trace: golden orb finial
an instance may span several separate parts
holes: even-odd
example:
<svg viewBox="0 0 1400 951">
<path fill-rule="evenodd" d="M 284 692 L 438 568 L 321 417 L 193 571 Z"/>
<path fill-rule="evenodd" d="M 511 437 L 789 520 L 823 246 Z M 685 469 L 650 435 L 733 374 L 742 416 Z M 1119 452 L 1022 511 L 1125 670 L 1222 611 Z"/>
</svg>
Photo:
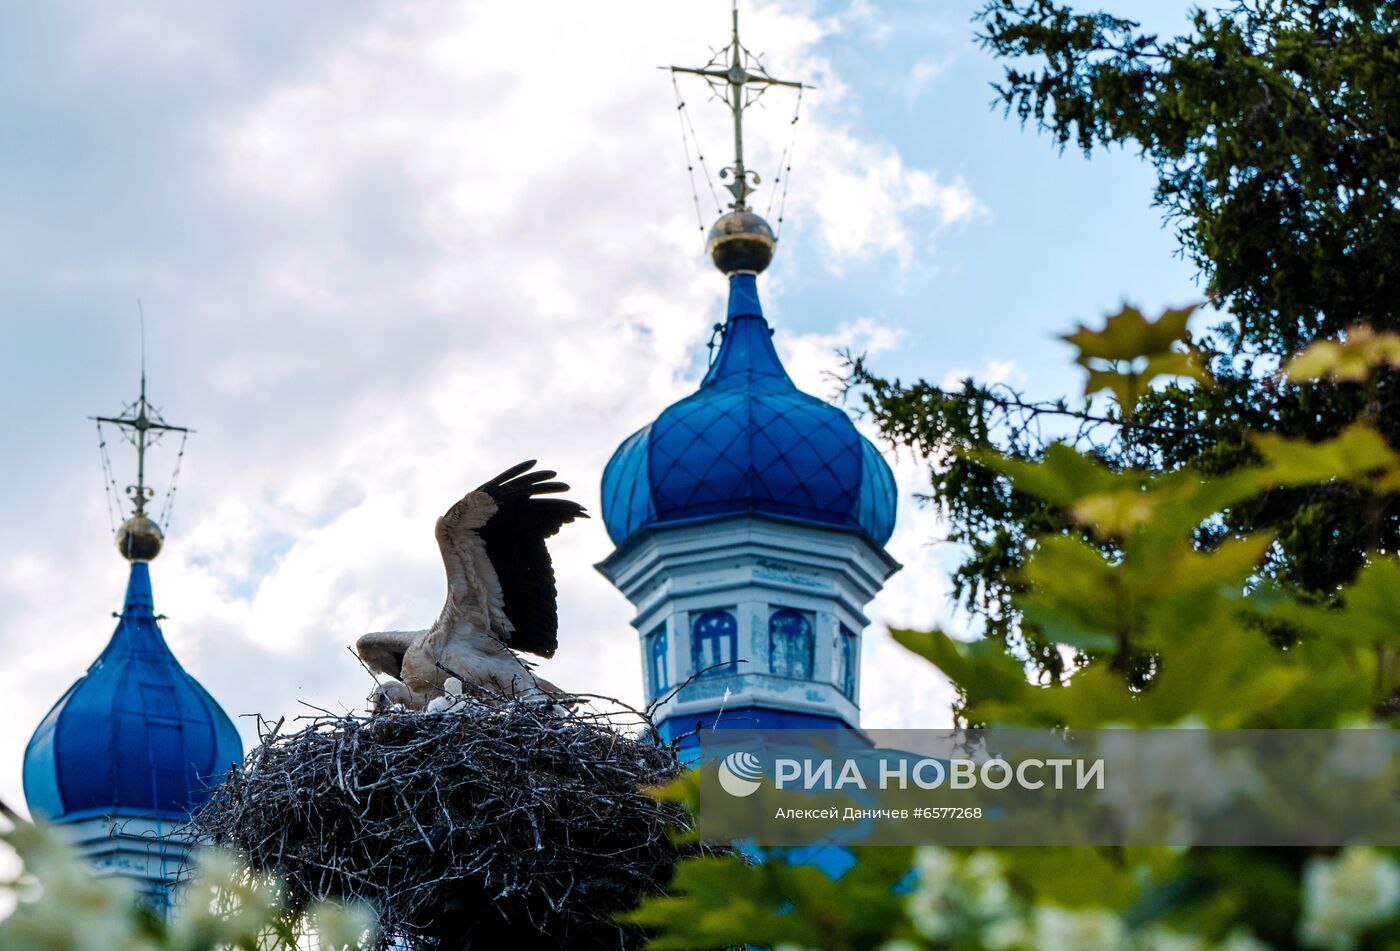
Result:
<svg viewBox="0 0 1400 951">
<path fill-rule="evenodd" d="M 118 529 L 115 539 L 118 549 L 127 560 L 133 562 L 149 562 L 159 554 L 163 545 L 163 533 L 155 521 L 144 514 L 137 514 L 125 521 Z"/>
<path fill-rule="evenodd" d="M 772 229 L 762 217 L 748 210 L 734 210 L 720 217 L 710 231 L 707 240 L 707 249 L 716 267 L 727 275 L 742 272 L 760 273 L 769 266 L 776 248 L 776 238 Z"/>
</svg>

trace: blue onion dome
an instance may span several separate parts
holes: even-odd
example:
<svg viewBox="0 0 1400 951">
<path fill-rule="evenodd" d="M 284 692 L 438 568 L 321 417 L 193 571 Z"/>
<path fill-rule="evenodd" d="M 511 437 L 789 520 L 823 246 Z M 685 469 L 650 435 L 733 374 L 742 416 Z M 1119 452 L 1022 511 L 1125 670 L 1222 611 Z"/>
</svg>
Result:
<svg viewBox="0 0 1400 951">
<path fill-rule="evenodd" d="M 72 685 L 41 722 L 25 752 L 23 770 L 24 790 L 31 812 L 55 822 L 107 815 L 184 820 L 202 805 L 230 766 L 242 760 L 242 743 L 231 720 L 202 686 L 182 668 L 164 641 L 154 611 L 148 560 L 134 555 L 153 555 L 149 548 L 127 553 L 131 566 L 124 607 L 111 641 L 82 678 Z"/>
<path fill-rule="evenodd" d="M 602 512 L 611 539 L 619 546 L 641 528 L 741 513 L 754 513 L 855 530 L 883 546 L 893 531 L 897 493 L 889 465 L 841 409 L 797 389 L 781 364 L 759 302 L 753 270 L 731 271 L 728 317 L 719 351 L 697 392 L 670 406 L 652 423 L 633 434 L 617 450 L 603 472 Z"/>
</svg>

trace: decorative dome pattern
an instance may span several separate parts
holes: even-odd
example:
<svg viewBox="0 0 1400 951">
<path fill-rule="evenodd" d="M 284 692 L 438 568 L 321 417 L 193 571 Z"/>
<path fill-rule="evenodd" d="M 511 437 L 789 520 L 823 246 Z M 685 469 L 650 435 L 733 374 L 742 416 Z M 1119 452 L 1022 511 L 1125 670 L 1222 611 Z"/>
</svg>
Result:
<svg viewBox="0 0 1400 951">
<path fill-rule="evenodd" d="M 242 743 L 230 719 L 198 682 L 183 670 L 165 643 L 154 614 L 148 563 L 133 562 L 124 609 L 111 641 L 88 670 L 53 707 L 34 734 L 25 753 L 23 775 L 26 798 L 32 812 L 55 822 L 97 816 L 135 816 L 184 819 L 201 805 L 228 768 L 242 759 Z"/>
<path fill-rule="evenodd" d="M 612 540 L 619 545 L 640 528 L 663 523 L 746 512 L 761 513 L 864 531 L 877 545 L 886 543 L 893 529 L 896 495 L 892 473 L 876 449 L 840 409 L 796 389 L 779 360 L 757 296 L 755 274 L 739 273 L 730 276 L 729 315 L 719 353 L 697 392 L 670 406 L 653 422 L 624 441 L 605 468 L 602 489 L 603 517 Z"/>
</svg>

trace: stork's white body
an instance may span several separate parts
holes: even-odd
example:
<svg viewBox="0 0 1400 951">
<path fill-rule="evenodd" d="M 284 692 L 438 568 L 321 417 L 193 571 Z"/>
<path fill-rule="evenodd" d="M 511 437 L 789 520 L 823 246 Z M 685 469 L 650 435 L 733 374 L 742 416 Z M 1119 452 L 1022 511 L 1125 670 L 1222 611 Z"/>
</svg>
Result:
<svg viewBox="0 0 1400 951">
<path fill-rule="evenodd" d="M 362 656 L 376 644 L 404 645 L 400 678 L 382 684 L 378 693 L 387 701 L 412 709 L 425 709 L 432 700 L 446 695 L 446 680 L 455 676 L 462 681 L 464 694 L 489 699 L 553 700 L 562 694 L 558 688 L 534 674 L 527 662 L 494 636 L 481 633 L 469 623 L 460 623 L 452 627 L 445 626 L 414 632 L 383 632 L 367 635 L 359 642 Z"/>
</svg>

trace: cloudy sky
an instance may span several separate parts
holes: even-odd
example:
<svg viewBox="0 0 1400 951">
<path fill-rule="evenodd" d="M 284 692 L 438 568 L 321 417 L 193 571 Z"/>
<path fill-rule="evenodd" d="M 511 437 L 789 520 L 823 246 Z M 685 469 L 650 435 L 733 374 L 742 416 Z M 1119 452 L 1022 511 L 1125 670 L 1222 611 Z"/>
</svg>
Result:
<svg viewBox="0 0 1400 951">
<path fill-rule="evenodd" d="M 185 461 L 167 549 L 152 569 L 167 638 L 182 661 L 235 716 L 357 707 L 371 684 L 345 648 L 363 631 L 427 625 L 444 596 L 432 520 L 465 489 L 521 458 L 540 457 L 596 512 L 600 472 L 618 442 L 696 384 L 726 287 L 705 260 L 677 125 L 676 96 L 662 63 L 700 64 L 727 39 L 728 0 L 615 0 L 606 4 L 317 0 L 300 3 L 51 2 L 0 12 L 0 384 L 8 462 L 0 473 L 6 544 L 0 552 L 0 798 L 19 803 L 21 754 L 34 725 L 107 642 L 127 573 L 112 545 L 91 413 L 114 413 L 135 396 L 139 358 L 136 300 L 145 302 L 151 396 L 171 421 L 198 428 Z M 974 0 L 901 3 L 769 0 L 744 6 L 745 39 L 774 73 L 815 83 L 803 100 L 780 255 L 761 286 L 780 349 L 802 387 L 828 395 L 838 347 L 864 349 L 883 372 L 947 381 L 972 372 L 1053 396 L 1079 385 L 1053 335 L 1131 300 L 1154 308 L 1200 295 L 1150 200 L 1151 173 L 1134 155 L 1066 156 L 989 106 L 999 67 L 973 41 Z M 898 457 L 902 509 L 891 551 L 906 567 L 872 606 L 863 685 L 867 726 L 946 724 L 950 691 L 935 673 L 903 658 L 883 625 L 965 625 L 947 602 L 947 570 L 955 561 L 932 514 L 918 510 L 919 465 Z M 563 646 L 544 674 L 571 688 L 640 700 L 640 668 L 628 603 L 591 567 L 611 550 L 599 519 L 557 539 Z M 751 165 L 770 174 L 791 137 L 794 101 L 774 92 L 749 131 Z M 725 118 L 700 86 L 682 85 L 712 171 L 726 159 Z M 1184 26 L 1185 3 L 1127 0 L 1109 4 L 1171 32 Z M 119 483 L 130 481 L 131 454 L 116 451 Z M 151 463 L 161 481 L 174 459 L 168 448 Z M 715 217 L 707 185 L 699 184 L 704 220 Z"/>
</svg>

